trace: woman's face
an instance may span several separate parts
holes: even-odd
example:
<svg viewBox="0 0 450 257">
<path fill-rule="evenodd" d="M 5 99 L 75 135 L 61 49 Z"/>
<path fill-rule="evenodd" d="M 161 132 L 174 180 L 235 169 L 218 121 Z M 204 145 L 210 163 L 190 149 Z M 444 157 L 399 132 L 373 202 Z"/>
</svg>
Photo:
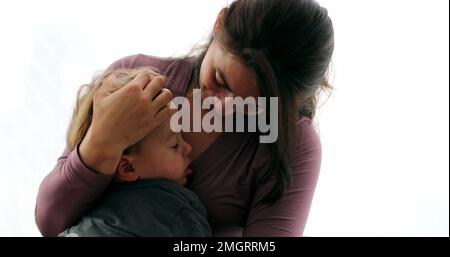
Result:
<svg viewBox="0 0 450 257">
<path fill-rule="evenodd" d="M 200 87 L 202 91 L 203 99 L 210 96 L 216 96 L 222 101 L 224 101 L 225 97 L 241 97 L 244 99 L 247 97 L 258 97 L 260 94 L 257 84 L 252 72 L 240 61 L 238 57 L 226 51 L 224 46 L 215 38 L 210 45 L 205 57 L 202 63 L 200 73 Z"/>
</svg>

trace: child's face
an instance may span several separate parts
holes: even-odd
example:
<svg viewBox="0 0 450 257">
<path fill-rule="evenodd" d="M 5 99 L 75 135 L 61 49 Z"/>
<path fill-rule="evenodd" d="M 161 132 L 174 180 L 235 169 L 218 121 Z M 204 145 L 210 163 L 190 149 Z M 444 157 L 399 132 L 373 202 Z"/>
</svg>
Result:
<svg viewBox="0 0 450 257">
<path fill-rule="evenodd" d="M 170 119 L 169 119 L 156 128 L 130 149 L 130 153 L 128 154 L 130 162 L 135 172 L 139 179 L 158 178 L 162 178 L 170 180 L 182 185 L 186 184 L 186 177 L 192 171 L 188 166 L 191 161 L 188 156 L 191 150 L 191 146 L 181 137 L 181 133 L 175 133 L 170 130 Z"/>
</svg>

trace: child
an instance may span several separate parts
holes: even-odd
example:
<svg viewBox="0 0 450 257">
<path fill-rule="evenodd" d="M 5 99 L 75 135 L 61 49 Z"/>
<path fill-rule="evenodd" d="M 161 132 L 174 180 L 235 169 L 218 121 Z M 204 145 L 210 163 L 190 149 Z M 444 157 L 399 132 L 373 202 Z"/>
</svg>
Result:
<svg viewBox="0 0 450 257">
<path fill-rule="evenodd" d="M 191 149 L 190 145 L 183 140 L 180 133 L 173 133 L 170 128 L 170 118 L 145 136 L 142 140 L 125 150 L 118 165 L 114 182 L 103 196 L 95 207 L 85 214 L 78 224 L 65 230 L 58 236 L 211 236 L 211 230 L 206 218 L 206 211 L 195 194 L 183 186 L 186 182 L 186 176 L 190 174 L 191 170 L 188 166 L 191 161 L 188 156 Z M 87 91 L 78 101 L 67 135 L 68 145 L 73 149 L 79 144 L 89 128 L 92 115 L 92 97 L 97 88 L 101 85 L 102 79 L 98 79 L 87 86 Z M 141 70 L 120 70 L 103 76 L 103 80 L 108 76 L 115 76 L 120 87 L 132 80 Z"/>
</svg>

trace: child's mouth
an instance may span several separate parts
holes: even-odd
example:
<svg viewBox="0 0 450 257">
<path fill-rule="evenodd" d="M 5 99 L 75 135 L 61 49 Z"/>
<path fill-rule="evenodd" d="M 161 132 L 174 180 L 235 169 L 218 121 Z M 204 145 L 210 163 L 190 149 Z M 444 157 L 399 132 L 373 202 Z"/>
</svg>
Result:
<svg viewBox="0 0 450 257">
<path fill-rule="evenodd" d="M 187 175 L 188 175 L 192 173 L 192 168 L 188 168 L 190 167 L 186 168 L 184 172 L 186 176 Z"/>
</svg>

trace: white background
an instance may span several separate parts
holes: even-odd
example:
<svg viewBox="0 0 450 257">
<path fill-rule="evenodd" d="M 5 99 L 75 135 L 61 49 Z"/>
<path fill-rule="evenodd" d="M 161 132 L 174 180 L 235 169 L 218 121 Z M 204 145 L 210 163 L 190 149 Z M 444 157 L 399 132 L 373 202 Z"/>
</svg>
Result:
<svg viewBox="0 0 450 257">
<path fill-rule="evenodd" d="M 305 236 L 449 236 L 449 27 L 448 0 L 419 1 L 415 0 L 321 0 L 334 22 L 336 47 L 334 56 L 332 82 L 337 90 L 320 109 L 317 121 L 323 145 L 322 170 L 306 230 Z M 34 207 L 38 186 L 43 178 L 53 167 L 65 144 L 64 138 L 77 87 L 89 81 L 94 72 L 105 68 L 113 61 L 124 56 L 139 53 L 163 56 L 171 56 L 186 53 L 190 47 L 207 36 L 220 9 L 228 2 L 224 0 L 185 1 L 181 0 L 120 1 L 2 1 L 0 5 L 0 145 L 0 236 L 40 236 L 34 222 Z"/>
</svg>

